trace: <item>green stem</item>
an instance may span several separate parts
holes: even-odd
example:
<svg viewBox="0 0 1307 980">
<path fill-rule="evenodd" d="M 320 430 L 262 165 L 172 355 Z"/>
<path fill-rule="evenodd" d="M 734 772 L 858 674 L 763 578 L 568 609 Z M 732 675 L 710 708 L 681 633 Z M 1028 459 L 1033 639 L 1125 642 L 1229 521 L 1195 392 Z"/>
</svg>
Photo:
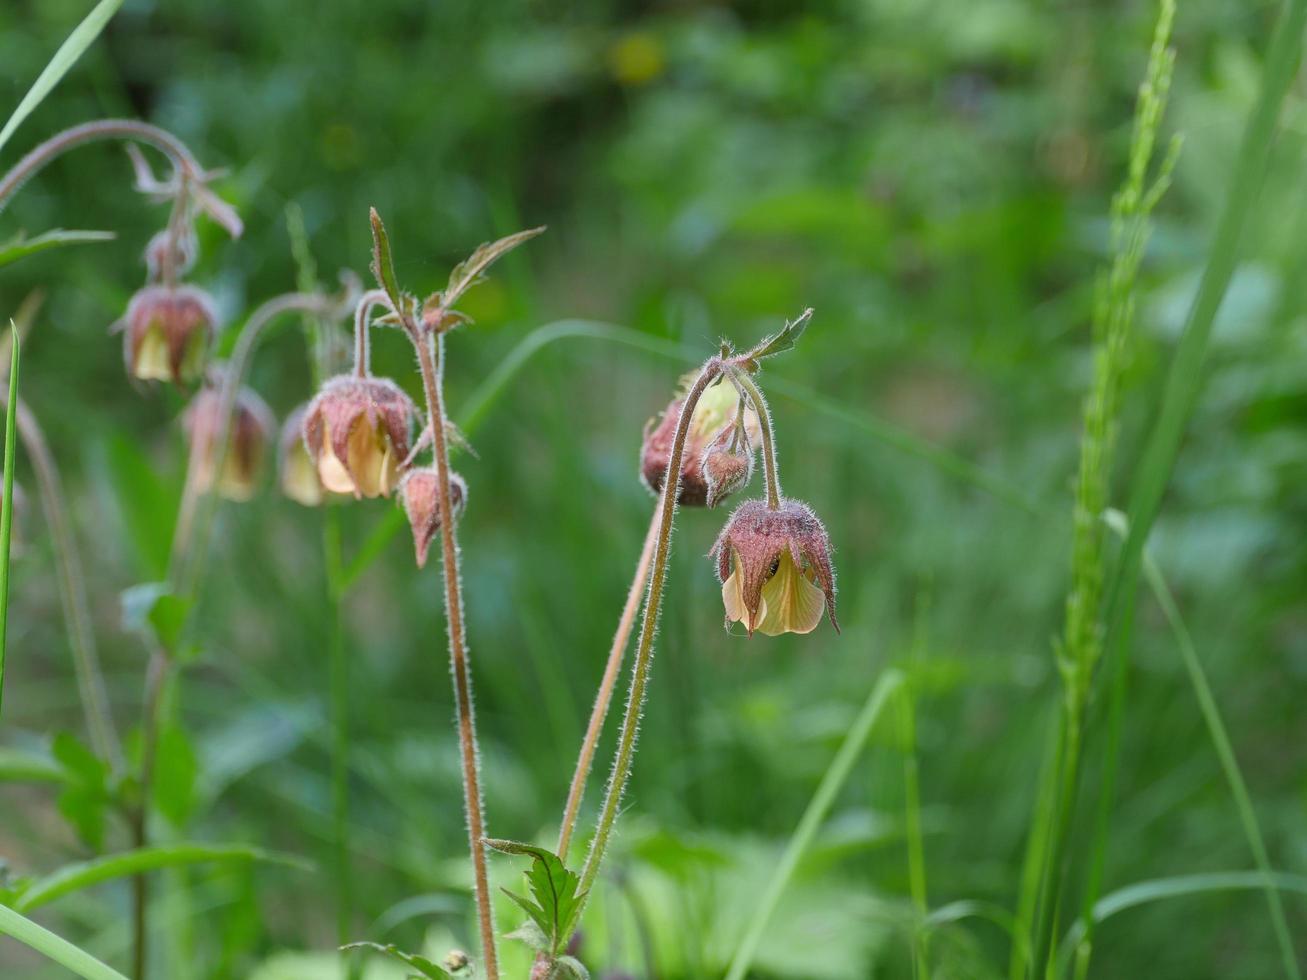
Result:
<svg viewBox="0 0 1307 980">
<path fill-rule="evenodd" d="M 341 532 L 338 512 L 327 503 L 324 507 L 323 524 L 323 549 L 329 609 L 328 636 L 331 736 L 331 782 L 334 872 L 336 891 L 336 921 L 337 945 L 342 946 L 351 941 L 353 888 L 349 841 L 349 664 L 345 644 L 341 580 L 342 564 Z M 357 958 L 349 958 L 345 976 L 354 976 L 357 971 Z"/>
<path fill-rule="evenodd" d="M 647 579 L 660 521 L 661 507 L 655 504 L 642 550 L 612 644 L 570 786 L 560 830 L 557 852 L 559 859 L 565 863 L 577 817 L 593 762 L 598 741 L 603 729 L 622 662 Z"/>
<path fill-rule="evenodd" d="M 642 623 L 614 765 L 607 785 L 595 835 L 582 871 L 579 889 L 583 903 L 587 900 L 598 874 L 612 831 L 631 770 L 640 718 L 644 704 L 670 551 L 671 534 L 677 505 L 683 452 L 691 420 L 699 399 L 708 386 L 720 376 L 723 366 L 719 358 L 713 357 L 706 362 L 684 398 L 672 445 L 662 491 L 657 539 Z"/>
<path fill-rule="evenodd" d="M 15 460 L 17 399 L 18 395 L 20 343 L 17 330 L 11 323 L 12 342 L 4 438 L 3 479 L 3 497 L 0 503 L 0 582 L 0 706 L 3 701 L 3 686 L 6 654 L 10 567 L 10 554 L 13 511 L 13 491 Z"/>
<path fill-rule="evenodd" d="M 782 494 L 775 450 L 772 418 L 762 392 L 745 369 L 733 369 L 730 375 L 735 384 L 747 394 L 760 421 L 760 425 L 768 507 L 773 510 L 779 509 Z"/>
</svg>

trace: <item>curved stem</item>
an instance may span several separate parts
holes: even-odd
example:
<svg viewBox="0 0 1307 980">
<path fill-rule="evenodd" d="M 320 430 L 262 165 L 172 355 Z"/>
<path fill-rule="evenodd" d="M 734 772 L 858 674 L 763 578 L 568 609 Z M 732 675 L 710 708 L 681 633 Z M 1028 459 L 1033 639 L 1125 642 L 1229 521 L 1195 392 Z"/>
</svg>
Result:
<svg viewBox="0 0 1307 980">
<path fill-rule="evenodd" d="M 266 328 L 282 314 L 297 311 L 327 316 L 337 309 L 337 301 L 322 294 L 295 292 L 276 297 L 260 305 L 249 317 L 223 373 L 216 431 L 212 432 L 214 452 L 213 472 L 221 474 L 228 448 L 228 440 L 236 397 L 255 346 Z M 183 595 L 191 588 L 201 562 L 199 556 L 190 554 L 193 542 L 202 549 L 206 535 L 195 533 L 197 527 L 206 527 L 211 520 L 214 508 L 212 488 L 201 488 L 199 477 L 203 453 L 192 452 L 189 459 L 170 560 L 170 579 Z M 197 432 L 194 437 L 196 446 L 209 435 Z"/>
<path fill-rule="evenodd" d="M 90 737 L 98 755 L 108 760 L 116 771 L 121 769 L 123 761 L 121 746 L 113 722 L 90 617 L 85 581 L 57 466 L 37 419 L 21 398 L 16 407 L 16 425 L 35 474 L 52 542 L 58 577 L 61 603 L 71 646 L 77 683 Z"/>
<path fill-rule="evenodd" d="M 775 451 L 772 419 L 763 393 L 745 369 L 734 368 L 730 371 L 732 379 L 737 386 L 744 391 L 752 403 L 760 421 L 765 477 L 769 510 L 779 510 L 781 495 L 778 466 Z"/>
<path fill-rule="evenodd" d="M 579 889 L 584 904 L 595 881 L 611 834 L 630 773 L 650 669 L 670 549 L 670 542 L 679 488 L 682 458 L 689 427 L 696 406 L 706 387 L 719 377 L 723 369 L 721 359 L 714 357 L 706 362 L 684 399 L 672 445 L 663 487 L 654 557 L 626 708 L 613 769 L 608 782 L 595 836 L 582 871 Z"/>
<path fill-rule="evenodd" d="M 612 695 L 648 575 L 660 521 L 661 503 L 654 507 L 642 550 L 612 644 L 569 790 L 557 847 L 557 855 L 565 864 L 573 831 L 598 743 L 611 702 Z"/>
<path fill-rule="evenodd" d="M 428 422 L 432 436 L 437 479 L 446 619 L 450 651 L 470 845 L 474 871 L 474 885 L 486 980 L 499 980 L 496 939 L 483 840 L 485 835 L 471 678 L 466 641 L 459 566 L 459 555 L 455 533 L 453 507 L 449 489 L 449 471 L 445 413 L 439 368 L 443 363 L 443 336 L 437 337 L 436 348 L 411 324 L 405 326 L 417 354 L 428 408 Z"/>
<path fill-rule="evenodd" d="M 16 163 L 0 180 L 0 212 L 25 182 L 64 152 L 89 143 L 112 139 L 134 140 L 154 147 L 164 153 L 182 174 L 199 175 L 202 169 L 190 150 L 177 138 L 163 129 L 144 122 L 122 119 L 109 119 L 85 123 L 60 132 L 36 147 Z"/>
<path fill-rule="evenodd" d="M 355 310 L 355 321 L 354 334 L 355 344 L 354 373 L 355 377 L 366 377 L 370 369 L 369 318 L 372 309 L 379 306 L 389 309 L 391 305 L 388 296 L 384 290 L 376 289 L 365 292 L 359 300 Z"/>
</svg>

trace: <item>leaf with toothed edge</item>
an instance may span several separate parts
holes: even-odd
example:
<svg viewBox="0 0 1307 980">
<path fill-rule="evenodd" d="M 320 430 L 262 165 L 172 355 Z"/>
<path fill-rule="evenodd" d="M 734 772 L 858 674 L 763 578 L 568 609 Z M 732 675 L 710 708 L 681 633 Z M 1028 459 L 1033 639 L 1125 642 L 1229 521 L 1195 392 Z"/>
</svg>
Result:
<svg viewBox="0 0 1307 980">
<path fill-rule="evenodd" d="M 547 943 L 547 952 L 554 956 L 560 955 L 574 930 L 585 894 L 579 891 L 580 878 L 568 869 L 556 855 L 543 848 L 514 841 L 486 838 L 484 844 L 503 853 L 533 857 L 533 864 L 525 874 L 534 901 L 506 891 L 507 895 L 526 912 L 539 928 Z"/>
<path fill-rule="evenodd" d="M 439 307 L 440 311 L 448 311 L 467 289 L 481 280 L 486 269 L 498 259 L 522 243 L 543 233 L 545 227 L 541 226 L 510 235 L 491 243 L 483 243 L 465 260 L 455 267 L 445 290 L 440 294 Z"/>
<path fill-rule="evenodd" d="M 787 321 L 781 331 L 760 343 L 748 356 L 750 360 L 756 361 L 789 351 L 795 347 L 797 341 L 807 327 L 814 313 L 813 308 L 809 308 L 793 321 Z"/>
<path fill-rule="evenodd" d="M 387 232 L 381 218 L 375 208 L 370 208 L 370 220 L 374 245 L 372 270 L 379 284 L 386 293 L 395 309 L 403 309 L 401 293 L 394 270 L 391 250 Z"/>
</svg>

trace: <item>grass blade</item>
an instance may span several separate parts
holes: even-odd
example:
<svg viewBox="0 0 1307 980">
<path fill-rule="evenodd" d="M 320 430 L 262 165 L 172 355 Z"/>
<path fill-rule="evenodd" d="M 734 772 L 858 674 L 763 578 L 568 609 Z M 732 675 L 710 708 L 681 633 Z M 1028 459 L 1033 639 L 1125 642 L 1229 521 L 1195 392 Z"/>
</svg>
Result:
<svg viewBox="0 0 1307 980">
<path fill-rule="evenodd" d="M 772 915 L 801 858 L 807 850 L 853 768 L 875 724 L 892 695 L 900 693 L 904 683 L 904 676 L 899 670 L 891 669 L 883 674 L 874 687 L 836 755 L 829 766 L 790 839 L 731 964 L 725 980 L 743 980 L 752 963 L 754 956 Z"/>
<path fill-rule="evenodd" d="M 8 382 L 7 408 L 5 422 L 3 472 L 3 495 L 0 499 L 0 708 L 3 703 L 4 675 L 6 658 L 11 539 L 13 511 L 13 490 L 17 400 L 19 376 L 20 343 L 17 329 L 11 320 L 11 360 Z"/>
<path fill-rule="evenodd" d="M 39 252 L 69 245 L 109 241 L 116 237 L 114 233 L 106 231 L 67 230 L 55 229 L 29 239 L 22 237 L 0 246 L 0 268 Z"/>
<path fill-rule="evenodd" d="M 1246 840 L 1263 879 L 1272 924 L 1284 963 L 1286 976 L 1298 978 L 1297 956 L 1265 844 L 1248 789 L 1218 706 L 1189 632 L 1174 598 L 1153 558 L 1146 552 L 1143 558 L 1145 577 L 1173 632 L 1207 729 L 1236 805 Z"/>
<path fill-rule="evenodd" d="M 287 865 L 304 869 L 310 867 L 300 859 L 245 845 L 187 843 L 183 842 L 141 848 L 67 866 L 32 883 L 12 904 L 19 912 L 29 912 L 73 892 L 108 881 L 160 868 L 222 861 L 255 861 Z"/>
<path fill-rule="evenodd" d="M 1290 892 L 1307 895 L 1307 876 L 1277 872 L 1264 873 L 1260 871 L 1232 871 L 1200 873 L 1141 881 L 1114 891 L 1101 898 L 1094 906 L 1093 917 L 1096 924 L 1132 908 L 1164 900 L 1230 891 L 1255 890 L 1270 886 L 1277 892 Z M 1084 922 L 1077 919 L 1064 938 L 1059 953 L 1058 977 L 1063 974 L 1072 954 L 1084 935 Z"/>
<path fill-rule="evenodd" d="M 17 128 L 35 109 L 99 35 L 107 23 L 120 7 L 124 0 L 102 0 L 74 30 L 60 47 L 11 115 L 0 133 L 0 149 L 4 146 Z"/>
<path fill-rule="evenodd" d="M 75 973 L 86 980 L 128 980 L 125 976 L 109 967 L 89 954 L 10 908 L 0 905 L 0 932 L 8 935 Z"/>
</svg>

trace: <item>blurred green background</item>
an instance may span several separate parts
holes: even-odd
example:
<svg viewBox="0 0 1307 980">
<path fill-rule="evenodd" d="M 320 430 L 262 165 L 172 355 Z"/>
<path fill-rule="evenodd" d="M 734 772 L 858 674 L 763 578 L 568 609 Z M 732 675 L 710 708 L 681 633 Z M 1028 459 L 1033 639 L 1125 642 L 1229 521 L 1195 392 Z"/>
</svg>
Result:
<svg viewBox="0 0 1307 980">
<path fill-rule="evenodd" d="M 284 209 L 300 206 L 322 279 L 368 267 L 370 204 L 387 219 L 402 282 L 426 293 L 477 243 L 537 223 L 550 231 L 501 264 L 464 304 L 478 323 L 452 337 L 447 382 L 453 411 L 531 329 L 573 316 L 620 323 L 684 348 L 681 361 L 593 340 L 561 340 L 534 357 L 484 419 L 457 465 L 471 487 L 461 540 L 492 833 L 549 841 L 652 503 L 635 474 L 641 427 L 720 335 L 745 345 L 811 304 L 817 313 L 799 348 L 762 375 L 811 389 L 845 416 L 771 388 L 786 491 L 813 504 L 836 543 L 843 636 L 727 637 L 708 550 L 726 514 L 683 512 L 640 753 L 609 872 L 581 956 L 598 976 L 719 977 L 768 873 L 862 700 L 884 668 L 914 658 L 930 905 L 968 898 L 1012 905 L 1035 784 L 1059 692 L 1051 645 L 1063 615 L 1080 404 L 1089 380 L 1089 310 L 1156 8 L 1148 2 L 1048 4 L 1008 0 L 666 2 L 128 1 L 101 39 L 5 150 L 5 163 L 61 127 L 108 114 L 146 118 L 181 135 L 207 166 L 231 168 L 219 190 L 240 207 L 248 231 L 234 243 L 206 223 L 195 281 L 216 293 L 228 324 L 295 283 Z M 1307 873 L 1307 546 L 1307 293 L 1306 90 L 1299 79 L 1217 331 L 1210 375 L 1153 540 L 1224 710 L 1277 868 Z M 320 514 L 279 497 L 271 480 L 252 504 L 223 507 L 199 613 L 204 647 L 177 700 L 200 762 L 188 837 L 248 841 L 310 857 L 325 869 L 200 869 L 161 876 L 161 977 L 333 977 L 326 656 Z M 8 207 L 0 234 L 60 227 L 115 229 L 118 241 L 35 257 L 0 274 L 4 316 L 34 289 L 47 297 L 25 354 L 23 392 L 48 430 L 68 486 L 116 715 L 127 730 L 139 712 L 145 651 L 120 622 L 120 591 L 159 577 L 184 463 L 175 390 L 133 391 L 108 328 L 144 276 L 138 254 L 167 213 L 134 194 L 123 150 L 99 145 L 58 161 Z M 352 826 L 358 936 L 440 949 L 474 943 L 438 574 L 416 572 L 404 531 L 350 594 Z M 1186 0 L 1177 18 L 1175 95 L 1163 132 L 1183 132 L 1184 151 L 1150 246 L 1124 399 L 1117 486 L 1126 486 L 1197 279 L 1278 4 Z M 755 976 L 836 980 L 910 975 L 900 746 L 882 724 L 769 930 Z M 1107 884 L 1253 865 L 1166 622 L 1143 596 Z M 1133 909 L 1101 928 L 1092 977 L 1273 977 L 1278 959 L 1261 894 L 1235 891 Z M 3 742 L 28 747 L 81 724 L 46 530 L 32 506 L 14 586 Z M 13 105 L 88 7 L 84 0 L 11 0 L 0 8 L 0 104 Z M 89 852 L 57 820 L 49 787 L 0 786 L 0 853 L 16 873 L 46 870 Z M 43 920 L 119 965 L 128 943 L 123 885 L 66 899 Z M 990 923 L 947 926 L 931 943 L 939 977 L 1006 976 L 1007 940 Z M 291 323 L 260 350 L 250 380 L 280 416 L 311 394 L 300 334 Z M 972 461 L 1037 505 L 1026 510 L 877 434 L 879 424 Z M 354 552 L 394 505 L 341 504 L 347 552 Z M 373 366 L 419 392 L 404 341 L 380 334 Z M 38 978 L 63 975 L 0 942 L 0 974 Z M 1307 936 L 1307 902 L 1288 897 L 1291 930 Z M 521 862 L 493 860 L 498 882 L 515 883 Z"/>
</svg>

